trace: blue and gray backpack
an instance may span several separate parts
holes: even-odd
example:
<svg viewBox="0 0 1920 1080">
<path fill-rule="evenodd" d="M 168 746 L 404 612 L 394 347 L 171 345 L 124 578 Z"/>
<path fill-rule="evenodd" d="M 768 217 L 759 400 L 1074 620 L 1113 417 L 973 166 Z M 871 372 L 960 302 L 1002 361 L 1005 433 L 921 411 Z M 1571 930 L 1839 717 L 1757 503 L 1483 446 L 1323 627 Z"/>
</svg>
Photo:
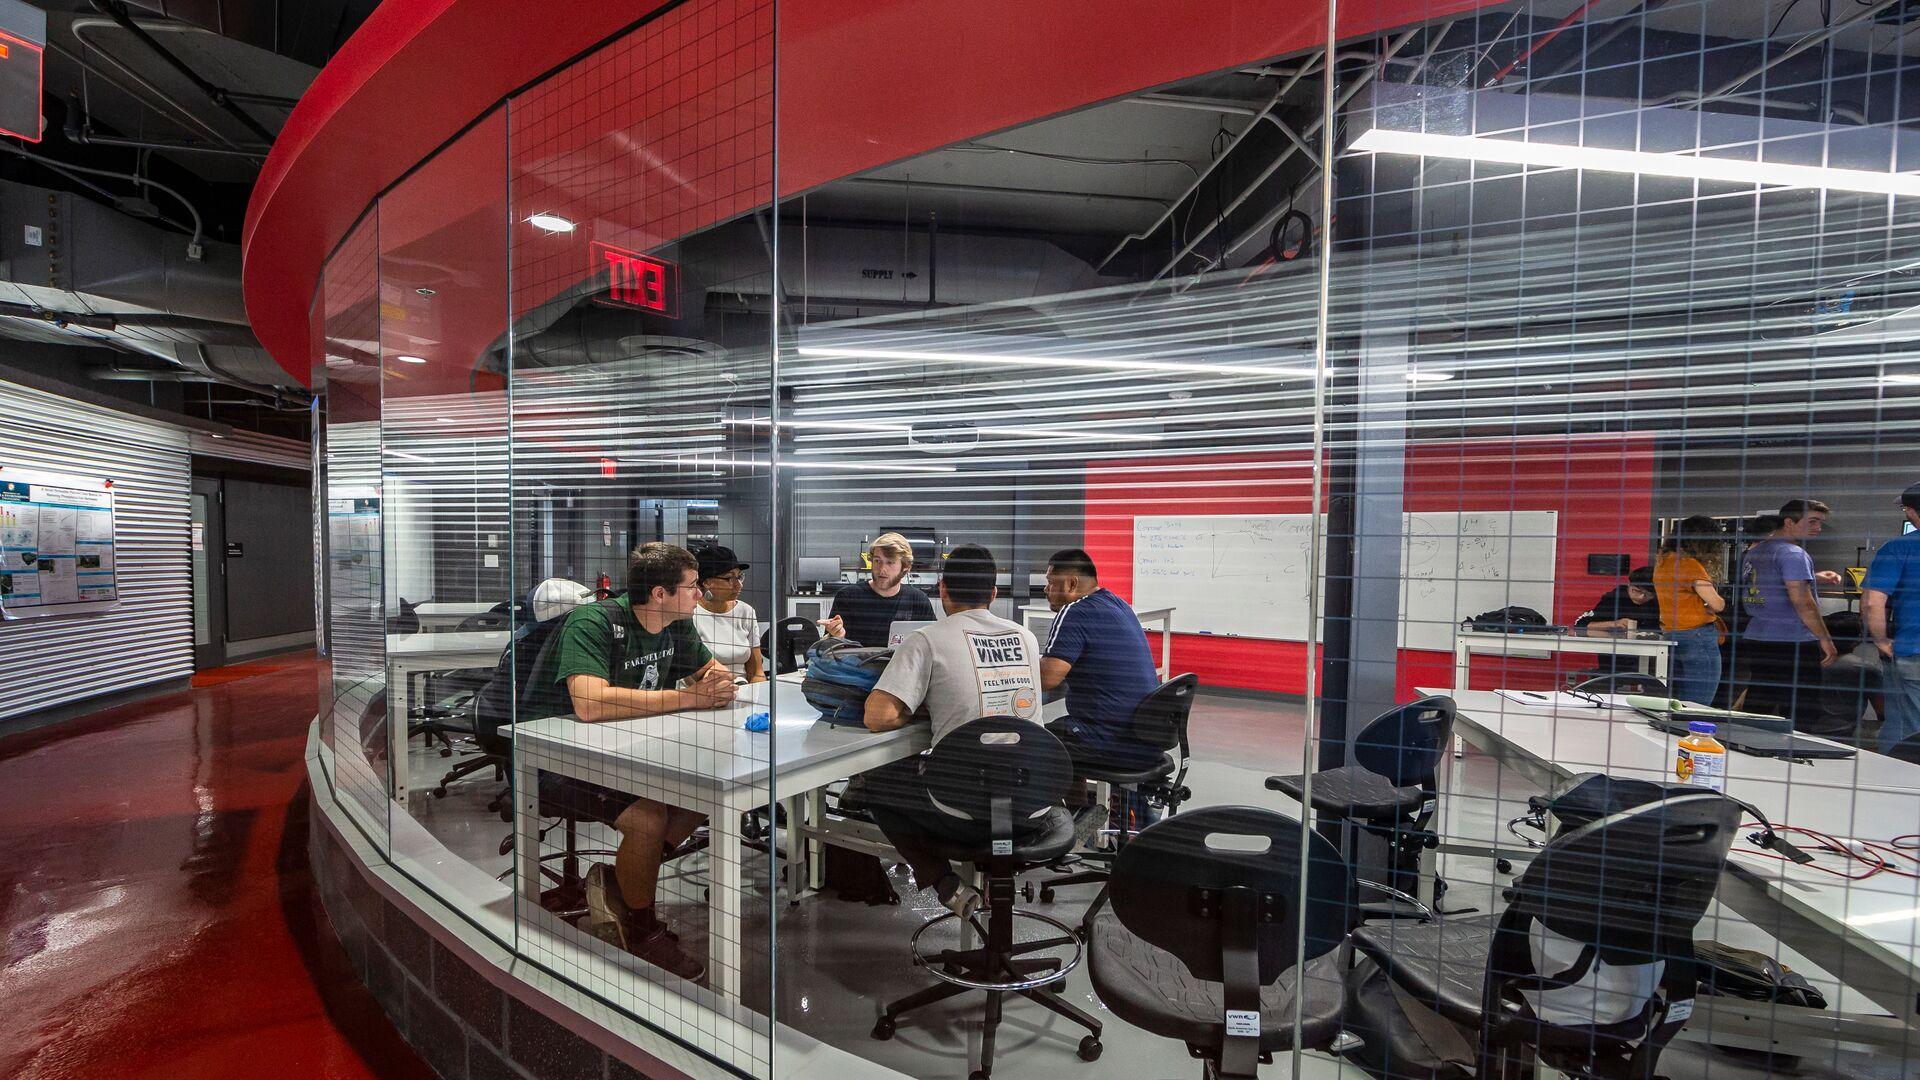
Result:
<svg viewBox="0 0 1920 1080">
<path fill-rule="evenodd" d="M 863 726 L 865 701 L 893 656 L 893 648 L 866 647 L 843 638 L 824 638 L 808 649 L 806 671 L 801 688 L 806 700 L 818 709 L 826 721 L 837 726 Z"/>
</svg>

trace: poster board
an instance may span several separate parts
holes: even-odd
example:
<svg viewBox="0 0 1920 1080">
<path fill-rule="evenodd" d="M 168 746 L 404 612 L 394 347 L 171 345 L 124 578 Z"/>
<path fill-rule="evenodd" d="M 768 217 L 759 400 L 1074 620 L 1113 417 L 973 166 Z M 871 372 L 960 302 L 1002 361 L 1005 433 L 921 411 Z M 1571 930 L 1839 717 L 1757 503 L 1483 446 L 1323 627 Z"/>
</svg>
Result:
<svg viewBox="0 0 1920 1080">
<path fill-rule="evenodd" d="M 0 467 L 0 608 L 8 619 L 84 613 L 112 609 L 118 602 L 113 486 L 110 479 Z"/>
</svg>

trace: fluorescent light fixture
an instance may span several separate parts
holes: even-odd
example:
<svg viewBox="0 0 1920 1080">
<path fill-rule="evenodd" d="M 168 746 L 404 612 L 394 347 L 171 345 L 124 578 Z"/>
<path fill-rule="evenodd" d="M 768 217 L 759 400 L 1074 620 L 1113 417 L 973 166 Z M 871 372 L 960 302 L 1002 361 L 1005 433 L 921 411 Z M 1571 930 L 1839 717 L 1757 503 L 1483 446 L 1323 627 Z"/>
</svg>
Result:
<svg viewBox="0 0 1920 1080">
<path fill-rule="evenodd" d="M 428 363 L 426 359 L 418 356 L 401 354 L 394 358 L 400 362 L 414 364 L 423 364 Z"/>
<path fill-rule="evenodd" d="M 956 466 L 934 464 L 922 465 L 909 465 L 880 462 L 838 462 L 781 460 L 778 465 L 783 468 L 798 469 L 905 472 L 910 473 L 952 473 L 958 471 Z M 734 466 L 765 469 L 770 463 L 765 461 L 720 457 L 691 456 L 686 458 L 620 458 L 621 463 L 634 464 L 673 465 L 691 468 L 704 468 L 716 466 Z"/>
<path fill-rule="evenodd" d="M 1861 927 L 1908 921 L 1920 918 L 1920 908 L 1908 908 L 1898 910 L 1866 915 L 1848 916 L 1845 921 L 1849 927 Z"/>
<path fill-rule="evenodd" d="M 1040 355 L 1006 355 L 1002 354 L 859 347 L 800 346 L 795 350 L 799 355 L 809 357 L 900 360 L 918 362 L 941 362 L 1020 366 L 1061 367 L 1111 371 L 1175 372 L 1219 376 L 1238 376 L 1243 375 L 1294 378 L 1313 378 L 1315 373 L 1312 367 L 1274 366 L 1246 366 L 1121 358 L 1095 358 Z"/>
<path fill-rule="evenodd" d="M 1416 371 L 1410 370 L 1404 375 L 1407 381 L 1413 383 L 1437 383 L 1450 381 L 1455 378 L 1454 373 L 1443 371 Z"/>
<path fill-rule="evenodd" d="M 1920 373 L 1905 373 L 1903 374 L 1886 374 L 1881 377 L 1881 383 L 1889 385 L 1920 385 Z"/>
<path fill-rule="evenodd" d="M 1843 190 L 1920 197 L 1920 175 L 1728 159 L 1691 154 L 1661 153 L 1566 145 L 1477 136 L 1450 135 L 1372 128 L 1351 142 L 1353 151 L 1449 158 L 1551 168 L 1567 168 L 1797 188 Z"/>
<path fill-rule="evenodd" d="M 555 214 L 547 213 L 535 213 L 526 219 L 528 223 L 549 233 L 561 234 L 573 232 L 576 227 L 575 223 L 569 219 Z"/>
<path fill-rule="evenodd" d="M 970 430 L 980 434 L 1019 437 L 1041 437 L 1074 440 L 1109 441 L 1160 441 L 1164 437 L 1158 434 L 1117 432 L 1100 429 L 1074 431 L 1058 428 L 969 426 L 963 421 L 956 421 L 954 430 Z M 892 423 L 881 421 L 783 421 L 778 423 L 781 429 L 894 433 L 911 435 L 915 427 L 909 423 Z M 723 421 L 727 425 L 766 428 L 771 421 L 764 418 L 729 418 Z"/>
</svg>

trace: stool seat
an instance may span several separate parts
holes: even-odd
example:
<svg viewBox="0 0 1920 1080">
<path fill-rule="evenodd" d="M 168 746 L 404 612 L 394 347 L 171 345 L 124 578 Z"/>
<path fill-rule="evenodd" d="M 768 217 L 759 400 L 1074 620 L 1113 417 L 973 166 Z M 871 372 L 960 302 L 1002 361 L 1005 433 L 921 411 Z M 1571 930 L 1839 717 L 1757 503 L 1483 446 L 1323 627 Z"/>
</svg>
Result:
<svg viewBox="0 0 1920 1080">
<path fill-rule="evenodd" d="M 1075 840 L 1073 814 L 1061 806 L 1053 806 L 1018 826 L 1020 831 L 1013 840 L 1010 852 L 996 854 L 991 851 L 991 840 L 984 838 L 957 840 L 925 829 L 913 818 L 882 807 L 872 807 L 869 811 L 887 834 L 922 845 L 946 860 L 984 865 L 997 862 L 1031 864 L 1049 863 L 1070 851 Z"/>
<path fill-rule="evenodd" d="M 1116 786 L 1142 786 L 1171 777 L 1177 769 L 1177 762 L 1171 754 L 1162 754 L 1159 760 L 1145 766 L 1126 765 L 1107 762 L 1091 757 L 1082 757 L 1076 754 L 1074 759 L 1076 772 L 1086 779 Z"/>
<path fill-rule="evenodd" d="M 1423 801 L 1431 796 L 1419 785 L 1396 786 L 1388 779 L 1355 764 L 1313 773 L 1310 806 L 1315 812 L 1376 822 L 1394 821 L 1411 816 L 1420 810 Z M 1306 788 L 1305 777 L 1297 776 L 1269 776 L 1265 786 L 1299 800 Z"/>
</svg>

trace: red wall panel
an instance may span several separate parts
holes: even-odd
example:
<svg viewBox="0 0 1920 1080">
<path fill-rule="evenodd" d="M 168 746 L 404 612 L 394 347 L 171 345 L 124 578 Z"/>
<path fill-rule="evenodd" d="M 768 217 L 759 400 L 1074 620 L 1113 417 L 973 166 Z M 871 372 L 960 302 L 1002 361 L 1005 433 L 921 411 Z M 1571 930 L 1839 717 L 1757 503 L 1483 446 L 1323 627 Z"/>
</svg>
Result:
<svg viewBox="0 0 1920 1080">
<path fill-rule="evenodd" d="M 1406 467 L 1406 507 L 1414 512 L 1551 510 L 1559 513 L 1554 621 L 1570 623 L 1617 580 L 1587 576 L 1587 555 L 1621 553 L 1644 556 L 1652 524 L 1653 438 L 1640 436 L 1487 440 L 1420 444 L 1409 451 Z M 1296 514 L 1312 510 L 1311 456 L 1301 452 L 1283 455 L 1206 455 L 1186 458 L 1095 461 L 1088 464 L 1084 546 L 1101 569 L 1102 583 L 1124 597 L 1132 597 L 1133 519 L 1137 515 Z M 1172 670 L 1197 672 L 1205 685 L 1289 693 L 1304 693 L 1307 667 L 1305 643 L 1175 633 Z M 1450 686 L 1453 680 L 1450 654 L 1401 649 L 1398 682 L 1401 699 L 1412 698 L 1414 686 Z M 1514 660 L 1496 672 L 1488 661 L 1476 661 L 1476 680 L 1543 682 L 1553 678 L 1553 666 Z"/>
</svg>

